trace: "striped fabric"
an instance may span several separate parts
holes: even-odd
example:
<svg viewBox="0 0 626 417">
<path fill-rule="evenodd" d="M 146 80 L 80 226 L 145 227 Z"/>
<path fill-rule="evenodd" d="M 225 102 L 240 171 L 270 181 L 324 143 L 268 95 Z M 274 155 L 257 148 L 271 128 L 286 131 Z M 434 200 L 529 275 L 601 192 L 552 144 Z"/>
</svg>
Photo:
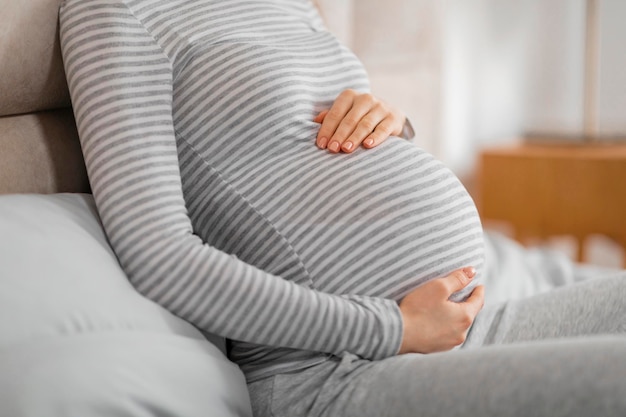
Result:
<svg viewBox="0 0 626 417">
<path fill-rule="evenodd" d="M 393 137 L 375 150 L 361 149 L 350 155 L 331 155 L 313 145 L 319 126 L 311 120 L 344 89 L 369 90 L 367 77 L 359 61 L 324 28 L 315 9 L 308 0 L 67 0 L 61 8 L 61 39 L 66 71 L 90 181 L 104 228 L 124 270 L 137 290 L 201 329 L 232 339 L 230 358 L 240 365 L 249 381 L 305 367 L 346 351 L 375 360 L 396 354 L 402 339 L 402 321 L 397 302 L 416 285 L 461 266 L 474 265 L 480 271 L 483 261 L 482 230 L 473 202 L 454 175 L 433 157 L 403 139 Z"/>
</svg>

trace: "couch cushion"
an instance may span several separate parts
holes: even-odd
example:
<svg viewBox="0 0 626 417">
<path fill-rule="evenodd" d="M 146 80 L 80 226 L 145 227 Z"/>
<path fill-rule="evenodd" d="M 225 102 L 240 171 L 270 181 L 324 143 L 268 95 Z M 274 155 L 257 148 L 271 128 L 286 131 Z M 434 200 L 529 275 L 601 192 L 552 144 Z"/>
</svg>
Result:
<svg viewBox="0 0 626 417">
<path fill-rule="evenodd" d="M 23 115 L 0 117 L 0 194 L 18 193 L 89 192 L 89 185 L 71 108 Z"/>
<path fill-rule="evenodd" d="M 194 327 L 137 293 L 127 279 L 108 244 L 100 224 L 91 194 L 56 194 L 52 195 L 0 195 L 0 370 L 0 415 L 28 417 L 51 416 L 143 416 L 148 415 L 250 417 L 251 412 L 244 376 L 236 365 L 232 363 Z"/>
<path fill-rule="evenodd" d="M 61 56 L 58 33 L 58 10 L 62 0 L 0 0 L 0 75 L 0 116 L 70 106 L 70 101 Z"/>
</svg>

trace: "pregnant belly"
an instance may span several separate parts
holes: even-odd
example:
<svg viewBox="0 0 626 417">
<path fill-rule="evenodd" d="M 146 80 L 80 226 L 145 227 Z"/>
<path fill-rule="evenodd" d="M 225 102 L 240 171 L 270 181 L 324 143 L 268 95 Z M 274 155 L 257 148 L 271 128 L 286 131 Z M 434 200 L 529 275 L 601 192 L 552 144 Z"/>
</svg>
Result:
<svg viewBox="0 0 626 417">
<path fill-rule="evenodd" d="M 322 291 L 338 294 L 357 294 L 390 298 L 398 300 L 413 288 L 429 279 L 445 275 L 457 268 L 470 265 L 476 267 L 480 279 L 484 254 L 482 228 L 473 201 L 454 174 L 428 153 L 401 139 L 392 138 L 375 150 L 360 150 L 350 155 L 332 155 L 306 145 L 283 153 L 280 158 L 260 168 L 251 178 L 241 179 L 240 191 L 273 225 L 292 247 L 304 265 L 314 287 Z M 454 295 L 454 299 L 463 299 L 471 288 Z"/>
<path fill-rule="evenodd" d="M 479 278 L 483 264 L 483 244 L 482 229 L 474 203 L 454 174 L 428 153 L 401 139 L 392 138 L 375 150 L 360 150 L 350 155 L 332 155 L 306 144 L 283 153 L 278 159 L 262 164 L 246 178 L 239 178 L 241 192 L 290 244 L 304 265 L 314 287 L 322 291 L 339 294 L 358 294 L 399 300 L 409 291 L 427 280 L 444 275 L 459 267 L 471 265 L 477 268 Z M 472 289 L 468 288 L 455 295 L 454 299 L 463 299 Z"/>
</svg>

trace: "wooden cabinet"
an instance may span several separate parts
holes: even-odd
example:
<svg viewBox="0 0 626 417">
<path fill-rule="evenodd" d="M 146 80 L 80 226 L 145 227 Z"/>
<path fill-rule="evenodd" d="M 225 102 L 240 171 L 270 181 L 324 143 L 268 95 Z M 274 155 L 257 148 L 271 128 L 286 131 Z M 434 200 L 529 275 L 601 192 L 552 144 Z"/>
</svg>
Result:
<svg viewBox="0 0 626 417">
<path fill-rule="evenodd" d="M 529 237 L 544 238 L 556 235 L 572 235 L 578 240 L 578 259 L 583 260 L 583 240 L 591 234 L 607 235 L 626 249 L 626 144 L 550 144 L 524 143 L 502 147 L 486 149 L 481 153 L 479 167 L 477 203 L 483 220 L 486 224 L 493 220 L 510 223 L 518 240 L 523 241 Z"/>
</svg>

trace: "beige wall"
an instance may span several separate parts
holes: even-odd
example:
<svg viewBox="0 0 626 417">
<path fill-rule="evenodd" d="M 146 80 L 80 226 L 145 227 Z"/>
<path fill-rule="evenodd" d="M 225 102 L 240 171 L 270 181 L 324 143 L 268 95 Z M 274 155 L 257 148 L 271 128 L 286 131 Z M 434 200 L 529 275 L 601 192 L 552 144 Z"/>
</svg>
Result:
<svg viewBox="0 0 626 417">
<path fill-rule="evenodd" d="M 599 117 L 598 123 L 599 133 L 607 135 L 619 135 L 626 136 L 626 24 L 626 0 L 603 0 L 600 4 L 600 14 L 602 24 L 600 28 L 600 58 L 599 81 L 598 113 Z"/>
<path fill-rule="evenodd" d="M 352 33 L 353 29 L 352 24 L 354 18 L 353 13 L 353 6 L 354 0 L 313 0 L 319 5 L 327 27 L 336 36 L 345 44 L 351 47 L 352 45 Z"/>
</svg>

